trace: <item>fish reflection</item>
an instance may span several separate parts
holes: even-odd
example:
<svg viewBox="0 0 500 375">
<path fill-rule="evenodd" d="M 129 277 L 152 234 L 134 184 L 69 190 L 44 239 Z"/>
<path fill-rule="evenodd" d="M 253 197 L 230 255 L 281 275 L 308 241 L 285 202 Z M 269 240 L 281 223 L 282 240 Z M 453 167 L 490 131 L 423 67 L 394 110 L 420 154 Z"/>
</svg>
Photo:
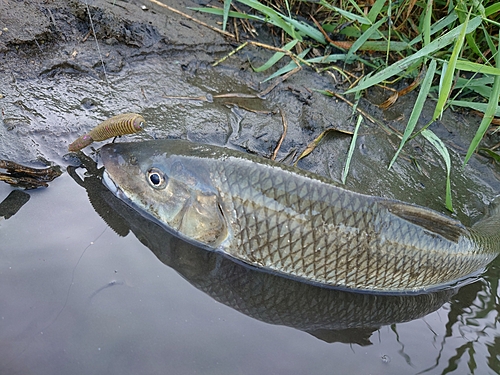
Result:
<svg viewBox="0 0 500 375">
<path fill-rule="evenodd" d="M 80 154 L 83 165 L 88 171 L 82 179 L 76 171 L 77 167 L 68 167 L 68 172 L 80 185 L 86 189 L 91 203 L 100 216 L 120 235 L 125 235 L 130 231 L 157 256 L 159 260 L 176 271 L 191 284 L 216 300 L 248 316 L 270 324 L 289 326 L 308 333 L 327 342 L 355 343 L 361 345 L 371 345 L 370 337 L 374 331 L 385 325 L 410 321 L 424 316 L 438 309 L 453 296 L 456 290 L 450 289 L 428 294 L 412 295 L 383 295 L 351 293 L 317 286 L 286 278 L 238 263 L 220 254 L 200 249 L 173 236 L 155 223 L 145 218 L 116 197 L 101 182 L 102 169 L 97 169 L 94 162 Z"/>
</svg>

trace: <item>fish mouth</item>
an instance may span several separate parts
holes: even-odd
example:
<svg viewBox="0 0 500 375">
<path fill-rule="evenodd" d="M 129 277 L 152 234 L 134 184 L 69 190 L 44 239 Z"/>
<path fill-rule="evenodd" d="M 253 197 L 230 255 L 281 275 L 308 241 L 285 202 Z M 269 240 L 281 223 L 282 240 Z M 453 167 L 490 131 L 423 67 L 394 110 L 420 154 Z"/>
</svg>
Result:
<svg viewBox="0 0 500 375">
<path fill-rule="evenodd" d="M 118 195 L 120 190 L 118 186 L 116 184 L 112 179 L 108 172 L 105 169 L 103 173 L 102 180 L 103 184 L 115 195 Z"/>
<path fill-rule="evenodd" d="M 115 196 L 125 202 L 131 202 L 129 198 L 125 193 L 114 181 L 109 173 L 105 170 L 104 170 L 102 178 L 102 181 L 105 187 Z"/>
<path fill-rule="evenodd" d="M 125 193 L 115 181 L 112 176 L 113 174 L 112 172 L 116 169 L 117 165 L 114 151 L 114 147 L 109 145 L 104 145 L 100 151 L 101 157 L 104 167 L 102 178 L 103 183 L 113 195 L 125 201 L 129 200 Z"/>
</svg>

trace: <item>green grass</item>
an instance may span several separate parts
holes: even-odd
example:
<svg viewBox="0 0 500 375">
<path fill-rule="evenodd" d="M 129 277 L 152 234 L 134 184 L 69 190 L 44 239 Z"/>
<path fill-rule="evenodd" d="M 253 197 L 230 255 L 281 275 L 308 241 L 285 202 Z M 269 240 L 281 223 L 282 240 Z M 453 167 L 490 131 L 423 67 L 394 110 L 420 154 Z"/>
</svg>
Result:
<svg viewBox="0 0 500 375">
<path fill-rule="evenodd" d="M 348 89 L 344 94 L 358 94 L 376 85 L 387 85 L 406 79 L 413 79 L 424 69 L 425 75 L 420 85 L 420 91 L 402 138 L 400 145 L 389 165 L 391 167 L 409 139 L 422 135 L 444 159 L 446 167 L 446 207 L 452 211 L 450 184 L 450 159 L 446 145 L 427 128 L 441 117 L 444 110 L 450 106 L 462 107 L 482 113 L 483 118 L 469 146 L 463 161 L 464 166 L 479 147 L 495 116 L 499 116 L 500 76 L 500 58 L 498 52 L 500 21 L 500 4 L 495 1 L 466 0 L 462 1 L 423 0 L 419 2 L 404 0 L 397 2 L 377 0 L 370 6 L 360 6 L 355 0 L 321 0 L 315 3 L 292 0 L 263 1 L 251 0 L 224 0 L 224 8 L 197 8 L 197 10 L 222 16 L 224 30 L 229 18 L 238 18 L 270 24 L 286 43 L 281 47 L 285 52 L 277 52 L 255 71 L 265 71 L 274 67 L 282 58 L 290 58 L 290 62 L 270 75 L 268 80 L 286 73 L 305 63 L 318 71 L 336 64 L 335 69 L 348 71 L 351 63 L 357 62 L 365 65 L 372 72 L 362 77 L 355 86 Z M 418 119 L 425 101 L 430 98 L 435 102 L 434 114 L 431 122 L 417 130 Z M 246 11 L 231 11 L 231 4 L 235 4 Z M 310 56 L 313 49 L 317 55 Z M 492 152 L 483 153 L 492 156 Z"/>
</svg>

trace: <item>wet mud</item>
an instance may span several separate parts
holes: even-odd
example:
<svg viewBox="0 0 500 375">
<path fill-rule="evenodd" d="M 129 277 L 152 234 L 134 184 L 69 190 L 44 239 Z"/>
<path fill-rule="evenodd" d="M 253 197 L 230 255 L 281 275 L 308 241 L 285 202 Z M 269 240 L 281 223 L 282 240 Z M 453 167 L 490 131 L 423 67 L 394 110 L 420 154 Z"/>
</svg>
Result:
<svg viewBox="0 0 500 375">
<path fill-rule="evenodd" d="M 251 68 L 265 62 L 273 52 L 249 46 L 216 66 L 211 64 L 230 53 L 239 44 L 214 31 L 148 1 L 54 0 L 14 1 L 0 0 L 0 159 L 38 167 L 40 158 L 51 161 L 69 171 L 40 189 L 1 205 L 0 233 L 2 265 L 0 283 L 12 288 L 0 288 L 0 296 L 12 306 L 0 309 L 3 324 L 7 324 L 0 341 L 1 368 L 14 373 L 75 372 L 74 357 L 97 371 L 112 373 L 161 373 L 165 358 L 171 358 L 170 373 L 192 373 L 210 367 L 213 373 L 233 373 L 237 366 L 241 373 L 303 373 L 307 364 L 317 364 L 319 373 L 331 373 L 332 361 L 318 362 L 316 356 L 335 359 L 336 364 L 349 357 L 338 371 L 353 372 L 408 373 L 408 369 L 431 372 L 451 366 L 462 345 L 490 345 L 499 334 L 493 330 L 490 341 L 478 331 L 490 323 L 487 319 L 475 328 L 459 321 L 484 317 L 482 306 L 493 312 L 498 278 L 498 263 L 493 263 L 484 279 L 459 291 L 441 310 L 413 323 L 381 318 L 356 337 L 355 322 L 338 326 L 341 338 L 324 341 L 374 345 L 367 361 L 347 345 L 331 348 L 311 335 L 304 336 L 241 317 L 241 313 L 224 310 L 164 265 L 172 266 L 198 288 L 204 271 L 216 282 L 230 265 L 216 259 L 208 260 L 217 268 L 199 271 L 181 262 L 190 260 L 154 245 L 154 255 L 130 234 L 130 224 L 120 218 L 106 233 L 113 211 L 101 194 L 82 189 L 86 176 L 67 146 L 101 122 L 119 113 L 140 113 L 148 123 L 144 131 L 122 137 L 116 141 L 175 138 L 220 145 L 270 157 L 283 134 L 283 117 L 287 120 L 288 128 L 276 158 L 291 164 L 308 144 L 328 128 L 352 131 L 357 119 L 348 104 L 317 92 L 324 89 L 342 93 L 346 84 L 339 75 L 316 72 L 305 67 L 264 95 L 258 95 L 275 83 L 265 80 L 271 72 L 255 73 Z M 430 128 L 447 144 L 452 160 L 453 215 L 445 210 L 445 165 L 439 154 L 420 137 L 409 143 L 391 170 L 386 169 L 400 142 L 394 131 L 403 132 L 415 95 L 406 95 L 386 112 L 377 108 L 388 94 L 374 89 L 361 101 L 361 108 L 382 123 L 363 122 L 346 183 L 348 189 L 423 205 L 458 218 L 467 226 L 483 216 L 489 202 L 500 193 L 500 167 L 478 154 L 463 168 L 462 160 L 481 119 L 476 116 L 449 110 Z M 330 132 L 312 153 L 298 162 L 298 166 L 340 181 L 351 138 L 342 132 Z M 437 350 L 426 351 L 426 359 L 413 358 L 400 347 L 406 338 L 408 351 L 439 342 L 450 363 L 439 362 Z M 188 10 L 202 1 L 163 2 L 216 27 L 218 19 Z M 282 361 L 271 369 L 256 363 L 266 355 L 266 349 Z M 302 329 L 326 336 L 327 323 L 312 327 L 301 321 Z M 434 113 L 433 102 L 428 103 L 419 122 L 424 125 Z M 250 305 L 232 290 L 235 310 L 242 310 Z M 95 142 L 82 151 L 93 158 L 102 143 Z M 134 362 L 123 353 L 135 350 L 146 360 Z M 2 183 L 0 201 L 4 200 L 13 189 Z M 251 305 L 254 318 L 266 314 L 258 305 Z M 268 29 L 257 24 L 258 35 L 267 41 Z M 484 140 L 491 145 L 500 142 L 498 133 Z M 414 318 L 439 308 L 433 300 L 432 308 L 421 310 Z M 467 330 L 470 340 L 459 340 L 461 328 Z M 303 364 L 290 368 L 283 363 L 294 363 L 301 357 Z M 70 335 L 80 335 L 73 345 L 67 341 Z M 130 344 L 134 339 L 143 345 L 143 351 Z M 380 300 L 367 308 L 380 309 Z M 217 295 L 222 304 L 231 297 Z M 105 351 L 107 360 L 94 358 Z M 192 361 L 179 348 L 186 347 Z M 380 327 L 394 322 L 394 329 Z M 275 317 L 266 321 L 280 325 Z M 99 336 L 107 328 L 107 338 Z M 486 372 L 495 368 L 491 361 Z M 183 324 L 185 316 L 192 324 Z M 201 290 L 212 289 L 207 283 Z"/>
</svg>

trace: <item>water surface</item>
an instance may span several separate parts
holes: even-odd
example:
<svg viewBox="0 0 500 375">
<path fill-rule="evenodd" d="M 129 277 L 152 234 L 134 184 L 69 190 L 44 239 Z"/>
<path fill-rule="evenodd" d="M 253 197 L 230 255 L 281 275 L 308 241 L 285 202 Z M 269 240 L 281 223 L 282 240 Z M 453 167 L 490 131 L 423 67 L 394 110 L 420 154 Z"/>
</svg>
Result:
<svg viewBox="0 0 500 375">
<path fill-rule="evenodd" d="M 0 352 L 2 373 L 41 374 L 66 373 L 78 374 L 99 373 L 117 374 L 132 373 L 294 374 L 369 373 L 374 374 L 435 373 L 496 373 L 500 368 L 497 320 L 498 278 L 496 262 L 491 266 L 485 278 L 463 288 L 454 297 L 444 296 L 443 306 L 416 320 L 365 329 L 356 326 L 356 310 L 351 311 L 353 318 L 339 320 L 333 302 L 331 319 L 322 316 L 321 323 L 331 326 L 314 335 L 295 328 L 259 321 L 217 301 L 191 284 L 195 284 L 225 303 L 234 298 L 226 288 L 223 295 L 204 284 L 217 269 L 216 265 L 195 264 L 209 256 L 203 251 L 194 257 L 182 243 L 166 235 L 164 252 L 159 241 L 163 238 L 159 226 L 154 232 L 154 240 L 146 224 L 139 222 L 137 232 L 144 231 L 163 262 L 131 232 L 125 237 L 118 236 L 96 212 L 88 200 L 86 191 L 74 182 L 67 173 L 46 189 L 30 192 L 32 198 L 16 215 L 0 222 L 1 250 L 0 293 L 3 302 L 0 308 Z M 254 305 L 250 309 L 251 314 L 274 319 Z M 5 197 L 11 189 L 6 185 L 0 185 L 0 198 Z M 165 263 L 169 263 L 184 273 L 183 277 Z M 360 325 L 367 325 L 367 315 L 363 314 Z M 240 310 L 244 310 L 248 301 L 240 301 Z M 398 302 L 385 308 L 398 310 Z M 53 209 L 53 201 L 59 202 L 57 211 Z M 204 267 L 209 267 L 207 274 L 199 273 Z M 372 311 L 368 316 L 376 316 L 381 311 Z M 308 324 L 302 317 L 299 324 Z"/>
</svg>

